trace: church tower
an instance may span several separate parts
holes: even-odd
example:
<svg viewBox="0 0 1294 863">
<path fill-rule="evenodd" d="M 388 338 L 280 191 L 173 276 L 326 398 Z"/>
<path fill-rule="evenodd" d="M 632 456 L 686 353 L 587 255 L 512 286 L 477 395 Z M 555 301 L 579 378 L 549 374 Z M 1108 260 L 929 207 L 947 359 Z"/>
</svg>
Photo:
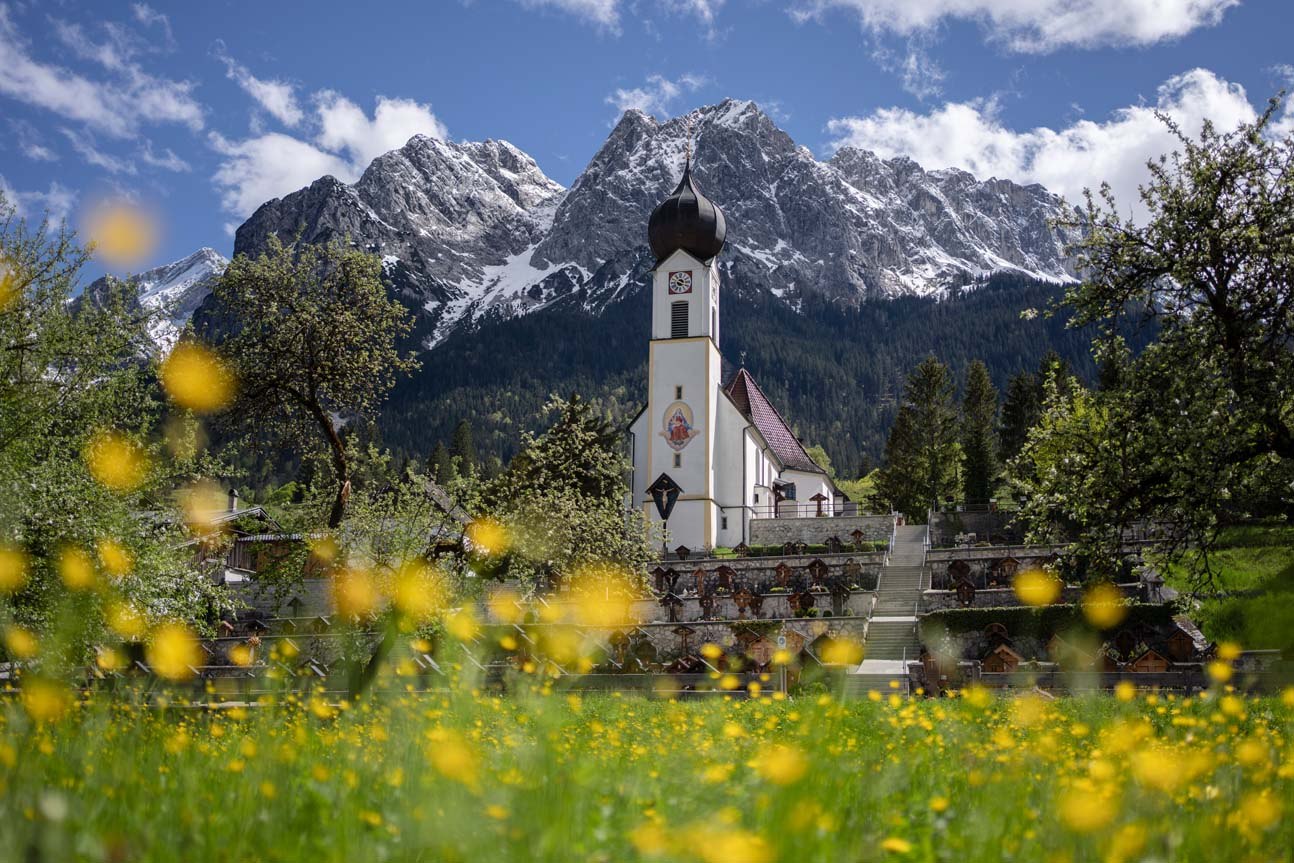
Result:
<svg viewBox="0 0 1294 863">
<path fill-rule="evenodd" d="M 643 461 L 647 481 L 674 487 L 676 498 L 667 518 L 671 546 L 684 545 L 696 549 L 715 546 L 718 536 L 717 475 L 719 456 L 716 447 L 721 380 L 719 271 L 716 263 L 727 233 L 723 212 L 700 192 L 687 164 L 677 188 L 650 214 L 649 242 L 657 261 L 652 273 L 652 317 L 645 433 L 634 444 L 647 450 L 634 456 Z M 647 517 L 660 521 L 660 508 L 649 505 Z"/>
</svg>

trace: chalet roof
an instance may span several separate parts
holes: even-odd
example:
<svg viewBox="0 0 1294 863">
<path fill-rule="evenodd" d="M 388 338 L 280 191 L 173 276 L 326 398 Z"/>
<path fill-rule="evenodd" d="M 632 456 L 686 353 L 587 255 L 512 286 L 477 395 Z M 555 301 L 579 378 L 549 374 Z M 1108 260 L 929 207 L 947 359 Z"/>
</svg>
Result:
<svg viewBox="0 0 1294 863">
<path fill-rule="evenodd" d="M 826 472 L 812 460 L 798 439 L 746 369 L 742 367 L 724 389 L 740 412 L 755 426 L 783 465 L 790 469 L 818 473 Z"/>
</svg>

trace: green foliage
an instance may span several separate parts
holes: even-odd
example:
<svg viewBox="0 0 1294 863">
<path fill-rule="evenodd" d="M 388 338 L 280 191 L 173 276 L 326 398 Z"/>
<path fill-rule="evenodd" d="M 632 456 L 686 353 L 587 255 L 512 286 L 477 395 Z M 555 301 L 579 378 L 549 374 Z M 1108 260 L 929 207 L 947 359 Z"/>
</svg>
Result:
<svg viewBox="0 0 1294 863">
<path fill-rule="evenodd" d="M 900 408 L 886 445 L 885 464 L 876 480 L 876 496 L 885 507 L 905 513 L 912 522 L 924 522 L 930 506 L 953 493 L 959 458 L 957 412 L 953 402 L 953 384 L 947 367 L 931 356 L 921 362 L 910 375 L 904 393 L 904 403 Z"/>
<path fill-rule="evenodd" d="M 399 375 L 417 368 L 416 362 L 396 348 L 398 340 L 412 325 L 404 306 L 388 298 L 381 282 L 381 261 L 375 256 L 340 244 L 287 246 L 271 237 L 266 251 L 256 259 L 240 256 L 233 260 L 213 291 L 214 305 L 204 323 L 204 336 L 222 344 L 222 353 L 234 364 L 239 382 L 238 396 L 222 417 L 228 428 L 294 451 L 322 450 L 329 453 L 335 489 L 328 522 L 332 528 L 340 525 L 350 489 L 351 469 L 338 420 L 353 422 L 378 408 Z"/>
<path fill-rule="evenodd" d="M 929 613 L 921 618 L 920 627 L 923 637 L 944 632 L 953 635 L 984 631 L 991 623 L 1002 624 L 1012 638 L 1034 638 L 1046 643 L 1054 634 L 1069 632 L 1079 628 L 1090 628 L 1086 621 L 1081 607 L 1076 605 L 1050 605 L 1041 607 L 1017 606 L 994 608 L 953 608 Z M 1141 623 L 1155 628 L 1171 626 L 1173 614 L 1179 613 L 1171 606 L 1134 603 L 1127 605 L 1127 614 L 1119 628 L 1134 628 Z"/>
<path fill-rule="evenodd" d="M 146 318 L 123 283 L 111 280 L 93 304 L 72 299 L 88 255 L 66 227 L 54 232 L 45 223 L 32 229 L 0 198 L 0 547 L 17 550 L 28 562 L 26 584 L 15 595 L 0 595 L 0 626 L 15 622 L 48 637 L 40 659 L 46 671 L 83 662 L 90 647 L 106 640 L 105 606 L 132 607 L 145 622 L 174 617 L 203 619 L 228 606 L 227 596 L 202 571 L 194 550 L 177 547 L 185 539 L 171 495 L 176 485 L 194 478 L 207 466 L 193 453 L 194 424 L 174 416 L 167 447 L 160 441 L 162 413 L 154 373 L 140 349 L 148 343 Z M 131 480 L 111 488 L 96 479 L 87 458 L 101 434 L 114 434 L 139 466 Z M 67 554 L 86 562 L 91 584 L 69 585 L 62 575 Z M 126 553 L 128 571 L 109 577 L 103 563 L 105 540 Z"/>
<path fill-rule="evenodd" d="M 961 411 L 961 441 L 964 458 L 962 478 L 963 497 L 967 503 L 982 503 L 988 501 L 992 495 L 999 469 L 996 426 L 997 422 L 998 394 L 992 383 L 986 366 L 976 359 L 968 369 L 964 396 Z"/>
<path fill-rule="evenodd" d="M 1107 188 L 1098 202 L 1089 196 L 1084 222 L 1090 229 L 1074 250 L 1087 280 L 1068 291 L 1066 301 L 1079 324 L 1099 325 L 1104 332 L 1094 352 L 1103 369 L 1100 391 L 1067 393 L 1055 385 L 1049 393 L 1046 418 L 1031 437 L 1013 471 L 1034 536 L 1068 533 L 1094 562 L 1110 567 L 1126 530 L 1136 524 L 1155 524 L 1166 537 L 1165 559 L 1189 566 L 1195 587 L 1206 586 L 1214 577 L 1209 555 L 1225 522 L 1294 508 L 1294 279 L 1294 137 L 1273 139 L 1269 123 L 1274 104 L 1261 119 L 1224 135 L 1207 126 L 1197 140 L 1188 139 L 1166 118 L 1183 151 L 1150 164 L 1152 179 L 1141 192 L 1149 217 L 1142 226 L 1123 220 Z M 1147 317 L 1159 325 L 1157 339 L 1135 358 L 1114 331 Z"/>
<path fill-rule="evenodd" d="M 478 470 L 478 454 L 474 443 L 471 423 L 463 418 L 455 428 L 449 453 L 459 474 L 464 476 L 476 474 Z"/>
</svg>

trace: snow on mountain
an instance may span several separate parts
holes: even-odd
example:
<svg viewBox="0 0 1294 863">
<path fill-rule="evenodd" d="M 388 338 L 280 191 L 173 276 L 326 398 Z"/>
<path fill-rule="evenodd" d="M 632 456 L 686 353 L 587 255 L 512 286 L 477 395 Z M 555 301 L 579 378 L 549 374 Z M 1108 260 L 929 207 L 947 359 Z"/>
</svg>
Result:
<svg viewBox="0 0 1294 863">
<path fill-rule="evenodd" d="M 153 313 L 147 325 L 152 342 L 160 352 L 165 353 L 173 346 L 180 332 L 210 293 L 217 279 L 224 273 L 230 261 L 213 249 L 204 247 L 182 259 L 132 276 L 128 281 L 136 290 L 136 296 L 140 307 Z M 105 276 L 90 284 L 84 292 L 85 297 L 92 301 L 101 296 L 107 285 Z"/>
<path fill-rule="evenodd" d="M 1071 236 L 1051 224 L 1074 211 L 1039 185 L 1022 186 L 1005 179 L 980 180 L 959 170 L 926 171 L 908 158 L 884 160 L 870 152 L 844 147 L 824 162 L 796 143 L 753 102 L 726 100 L 663 123 L 637 110 L 627 111 L 569 191 L 547 177 L 532 158 L 506 142 L 452 143 L 419 136 L 375 160 L 353 186 L 327 176 L 291 195 L 265 203 L 236 233 L 235 253 L 257 254 L 272 233 L 289 241 L 300 232 L 307 243 L 344 238 L 382 256 L 389 285 L 419 317 L 418 335 L 428 347 L 488 311 L 513 316 L 571 296 L 594 308 L 640 286 L 653 261 L 646 245 L 646 223 L 652 208 L 673 189 L 683 168 L 691 126 L 694 174 L 707 195 L 724 209 L 730 230 L 723 259 L 726 285 L 737 294 L 766 291 L 795 307 L 810 294 L 849 304 L 868 298 L 935 294 L 994 272 L 1013 271 L 1043 280 L 1068 281 L 1073 276 L 1063 250 Z"/>
</svg>

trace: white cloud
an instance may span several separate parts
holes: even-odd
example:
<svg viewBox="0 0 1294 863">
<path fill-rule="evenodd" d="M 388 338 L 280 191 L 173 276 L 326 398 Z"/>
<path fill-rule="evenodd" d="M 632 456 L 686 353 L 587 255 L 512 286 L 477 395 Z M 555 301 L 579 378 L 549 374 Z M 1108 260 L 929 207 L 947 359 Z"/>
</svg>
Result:
<svg viewBox="0 0 1294 863">
<path fill-rule="evenodd" d="M 946 19 L 976 20 L 986 29 L 991 39 L 1020 52 L 1046 52 L 1068 46 L 1089 47 L 1103 45 L 1146 45 L 1183 36 L 1198 28 L 1215 25 L 1240 0 L 798 0 L 791 13 L 798 19 L 820 18 L 826 12 L 837 8 L 855 13 L 867 30 L 907 35 L 932 29 Z"/>
<path fill-rule="evenodd" d="M 192 96 L 193 84 L 155 77 L 146 73 L 133 61 L 122 39 L 113 37 L 101 44 L 92 42 L 77 27 L 56 24 L 55 33 L 80 56 L 98 62 L 114 74 L 106 80 L 90 80 L 65 68 L 41 62 L 32 57 L 25 42 L 12 24 L 7 7 L 0 5 L 0 93 L 49 111 L 70 120 L 84 123 L 95 130 L 114 137 L 133 137 L 142 123 L 179 123 L 197 131 L 203 127 L 203 108 Z"/>
<path fill-rule="evenodd" d="M 660 75 L 650 75 L 644 86 L 627 89 L 618 88 L 604 100 L 615 107 L 620 114 L 633 108 L 649 114 L 665 117 L 670 115 L 673 104 L 685 93 L 695 91 L 709 82 L 702 76 L 686 74 L 672 81 Z"/>
<path fill-rule="evenodd" d="M 9 124 L 19 149 L 26 157 L 35 161 L 59 161 L 59 155 L 52 149 L 45 145 L 44 138 L 34 125 L 25 120 L 13 119 Z"/>
<path fill-rule="evenodd" d="M 346 182 L 354 182 L 375 156 L 403 146 L 412 136 L 420 134 L 443 139 L 447 133 L 444 125 L 435 117 L 430 106 L 410 100 L 379 97 L 371 120 L 356 104 L 335 92 L 325 91 L 316 95 L 314 115 L 309 124 L 318 131 L 313 143 L 282 133 L 259 134 L 241 141 L 231 141 L 215 133 L 210 137 L 211 145 L 224 158 L 213 179 L 221 193 L 222 204 L 228 212 L 244 218 L 265 201 L 291 193 L 328 174 Z"/>
<path fill-rule="evenodd" d="M 921 101 L 939 96 L 946 73 L 929 52 L 928 38 L 915 36 L 907 40 L 906 49 L 900 54 L 881 44 L 876 45 L 871 57 L 880 65 L 899 76 L 903 89 Z"/>
<path fill-rule="evenodd" d="M 30 219 L 38 219 L 46 215 L 54 224 L 66 220 L 76 199 L 76 193 L 56 182 L 51 182 L 47 191 L 20 192 L 10 185 L 4 176 L 0 174 L 0 192 L 18 215 Z"/>
<path fill-rule="evenodd" d="M 519 0 L 522 6 L 529 8 L 549 7 L 573 14 L 609 30 L 618 30 L 619 22 L 619 0 Z"/>
<path fill-rule="evenodd" d="M 297 101 L 294 85 L 285 81 L 257 78 L 244 66 L 235 61 L 226 51 L 222 43 L 217 43 L 216 56 L 225 64 L 228 78 L 234 81 L 266 111 L 285 125 L 291 127 L 298 126 L 305 116 Z"/>
<path fill-rule="evenodd" d="M 667 0 L 667 6 L 677 12 L 693 14 L 706 25 L 713 25 L 720 10 L 725 5 L 725 0 Z"/>
<path fill-rule="evenodd" d="M 272 133 L 241 141 L 230 141 L 213 132 L 210 138 L 213 148 L 225 158 L 213 179 L 221 190 L 222 204 L 226 210 L 241 216 L 249 215 L 264 202 L 290 193 L 325 175 L 346 179 L 352 176 L 352 166 L 344 160 L 289 135 Z"/>
<path fill-rule="evenodd" d="M 168 50 L 174 50 L 175 42 L 170 22 L 168 16 L 157 11 L 147 4 L 140 2 L 132 4 L 132 11 L 136 21 L 147 27 L 156 26 L 160 28 L 163 34 L 164 42 L 162 47 Z"/>
<path fill-rule="evenodd" d="M 177 172 L 189 172 L 192 168 L 188 163 L 169 148 L 164 148 L 160 154 L 155 153 L 150 142 L 145 142 L 139 157 L 148 165 L 170 171 Z"/>
<path fill-rule="evenodd" d="M 127 159 L 122 159 L 102 151 L 98 147 L 93 137 L 86 133 L 82 133 L 65 127 L 60 130 L 70 143 L 74 151 L 81 156 L 86 163 L 103 169 L 111 174 L 121 174 L 134 175 L 138 172 L 133 162 Z"/>
<path fill-rule="evenodd" d="M 320 131 L 316 141 L 327 150 L 347 153 L 360 172 L 376 156 L 403 146 L 412 137 L 419 134 L 443 140 L 448 135 L 445 127 L 432 111 L 431 106 L 406 99 L 378 97 L 372 121 L 355 103 L 333 91 L 324 91 L 316 95 L 316 100 Z"/>
<path fill-rule="evenodd" d="M 1108 181 L 1122 210 L 1142 216 L 1137 187 L 1147 179 L 1146 161 L 1179 148 L 1179 143 L 1155 114 L 1156 109 L 1172 117 L 1187 135 L 1197 135 L 1206 118 L 1222 131 L 1257 117 L 1242 87 L 1228 82 L 1206 69 L 1195 69 L 1173 77 L 1160 86 L 1154 105 L 1136 105 L 1118 109 L 1104 123 L 1081 119 L 1061 129 L 1040 127 L 1025 131 L 1010 130 L 1001 121 L 993 100 L 946 104 L 923 115 L 901 108 L 881 109 L 866 117 L 833 119 L 828 125 L 833 150 L 846 145 L 871 150 L 883 157 L 909 156 L 927 168 L 958 167 L 983 178 L 992 177 L 1039 183 L 1077 204 L 1084 190 Z M 1292 118 L 1287 108 L 1283 121 Z"/>
</svg>

